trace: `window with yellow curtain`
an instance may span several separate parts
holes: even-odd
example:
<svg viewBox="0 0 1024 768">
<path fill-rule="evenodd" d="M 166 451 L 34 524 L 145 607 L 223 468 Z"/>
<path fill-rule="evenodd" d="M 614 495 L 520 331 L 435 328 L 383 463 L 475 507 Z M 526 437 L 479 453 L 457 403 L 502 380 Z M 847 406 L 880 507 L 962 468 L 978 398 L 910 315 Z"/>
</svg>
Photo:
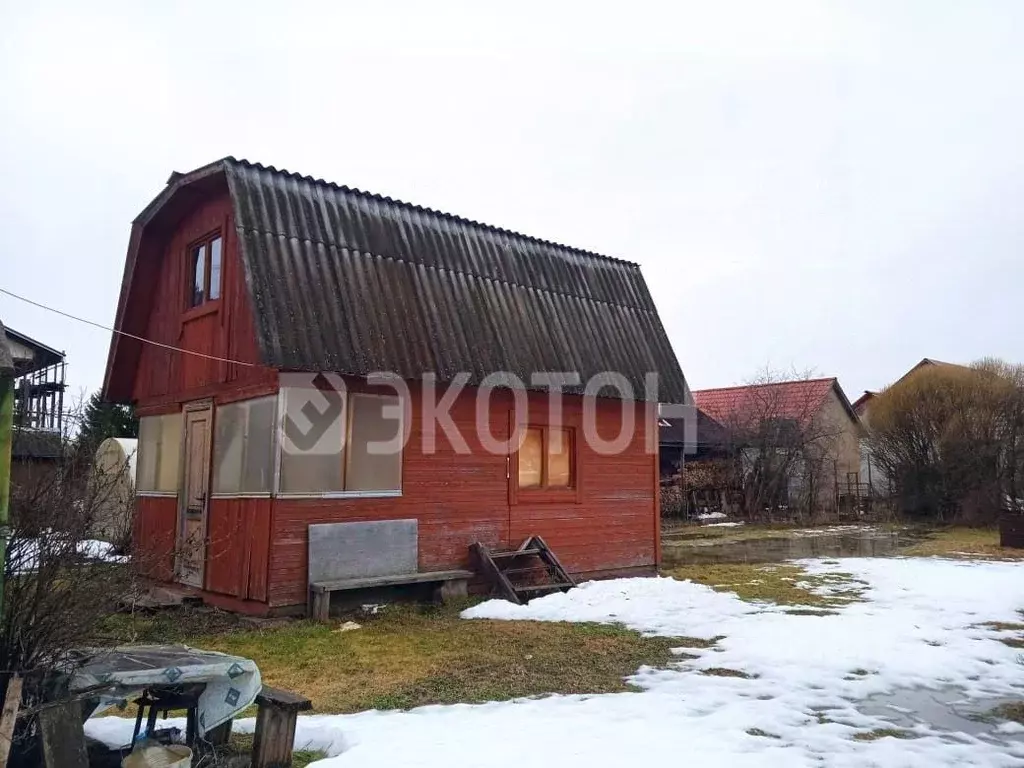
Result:
<svg viewBox="0 0 1024 768">
<path fill-rule="evenodd" d="M 575 486 L 574 446 L 574 434 L 572 429 L 543 426 L 528 426 L 524 430 L 518 454 L 518 487 L 525 490 L 546 488 L 555 489 L 567 489 Z"/>
</svg>

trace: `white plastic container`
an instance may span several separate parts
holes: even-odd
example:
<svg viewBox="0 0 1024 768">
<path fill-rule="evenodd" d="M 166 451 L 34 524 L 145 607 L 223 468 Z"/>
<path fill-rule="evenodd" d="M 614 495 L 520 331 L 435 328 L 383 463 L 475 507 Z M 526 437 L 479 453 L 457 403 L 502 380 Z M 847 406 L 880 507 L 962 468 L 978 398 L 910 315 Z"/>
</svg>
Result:
<svg viewBox="0 0 1024 768">
<path fill-rule="evenodd" d="M 187 747 L 179 745 L 148 747 L 135 751 L 122 760 L 122 768 L 190 768 L 192 761 L 192 751 Z"/>
</svg>

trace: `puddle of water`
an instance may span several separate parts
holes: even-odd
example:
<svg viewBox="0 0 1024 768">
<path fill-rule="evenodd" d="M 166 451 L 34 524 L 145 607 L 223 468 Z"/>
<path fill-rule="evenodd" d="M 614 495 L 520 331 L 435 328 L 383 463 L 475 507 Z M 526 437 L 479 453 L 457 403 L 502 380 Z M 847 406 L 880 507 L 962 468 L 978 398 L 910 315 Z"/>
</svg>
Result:
<svg viewBox="0 0 1024 768">
<path fill-rule="evenodd" d="M 997 728 L 1003 722 L 987 716 L 990 711 L 1002 704 L 1013 703 L 1013 699 L 997 698 L 968 700 L 963 697 L 963 692 L 956 689 L 899 689 L 891 693 L 874 695 L 856 705 L 863 714 L 881 717 L 893 723 L 894 727 L 907 729 L 922 724 L 938 730 L 963 733 L 975 736 L 992 738 L 1000 742 L 1024 742 L 1024 733 L 998 733 Z"/>
<path fill-rule="evenodd" d="M 757 563 L 780 562 L 785 560 L 805 558 L 862 557 L 877 557 L 898 554 L 900 549 L 920 541 L 921 537 L 898 531 L 863 530 L 850 533 L 825 533 L 818 535 L 798 534 L 787 536 L 721 541 L 713 540 L 667 541 L 663 543 L 663 557 L 666 564 Z"/>
</svg>

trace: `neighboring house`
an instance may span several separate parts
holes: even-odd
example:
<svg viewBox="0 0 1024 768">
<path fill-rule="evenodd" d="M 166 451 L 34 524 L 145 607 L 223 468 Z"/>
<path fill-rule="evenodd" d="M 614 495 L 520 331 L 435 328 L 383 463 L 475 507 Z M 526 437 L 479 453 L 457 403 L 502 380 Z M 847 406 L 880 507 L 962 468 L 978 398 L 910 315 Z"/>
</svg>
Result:
<svg viewBox="0 0 1024 768">
<path fill-rule="evenodd" d="M 871 405 L 880 392 L 877 391 L 866 390 L 852 405 L 866 427 L 869 427 Z M 948 367 L 961 368 L 961 365 L 928 358 L 924 358 L 893 383 L 894 384 L 904 380 L 920 369 L 930 367 Z"/>
<path fill-rule="evenodd" d="M 765 429 L 776 429 L 775 445 L 789 444 L 808 457 L 816 453 L 823 462 L 816 480 L 819 504 L 829 510 L 855 499 L 861 491 L 859 443 L 862 425 L 835 377 L 692 391 L 694 403 L 698 412 L 697 451 L 685 460 L 697 462 L 704 458 L 720 458 L 733 450 L 739 453 L 745 472 L 759 457 L 751 455 L 751 449 L 742 447 L 753 434 Z M 674 450 L 674 437 L 680 426 L 670 423 L 662 428 L 663 451 Z M 790 479 L 790 492 L 797 490 L 803 478 L 795 474 Z"/>
<path fill-rule="evenodd" d="M 256 614 L 296 612 L 308 602 L 310 525 L 356 521 L 413 521 L 416 565 L 422 572 L 468 567 L 470 544 L 512 548 L 531 535 L 541 535 L 573 574 L 651 571 L 659 561 L 656 404 L 687 402 L 686 384 L 638 266 L 291 173 L 228 158 L 188 173 L 171 175 L 166 187 L 133 223 L 115 327 L 157 343 L 113 337 L 103 391 L 109 401 L 134 403 L 140 419 L 135 539 L 155 578 L 189 585 L 211 603 Z M 634 393 L 600 390 L 601 397 L 584 397 L 584 384 L 609 373 Z M 589 424 L 609 440 L 623 428 L 623 445 L 608 455 L 590 444 Z M 549 385 L 532 377 L 544 373 L 567 384 L 553 400 L 564 411 L 561 421 L 549 414 Z M 495 389 L 486 400 L 481 385 L 518 379 L 532 388 Z M 365 376 L 380 371 L 396 373 L 396 380 L 370 384 Z M 321 430 L 313 419 L 326 410 L 340 415 Z M 659 374 L 659 391 L 645 393 L 645 376 Z M 437 424 L 432 403 L 448 393 L 437 409 L 451 419 Z M 340 373 L 338 380 L 312 379 L 318 370 Z M 157 344 L 199 352 L 189 355 Z M 512 408 L 520 396 L 527 409 Z"/>
<path fill-rule="evenodd" d="M 853 407 L 864 427 L 865 435 L 861 442 L 861 467 L 860 472 L 862 482 L 867 483 L 874 495 L 878 497 L 885 497 L 890 495 L 892 491 L 888 477 L 884 470 L 873 461 L 867 439 L 867 435 L 871 428 L 871 410 L 875 400 L 880 395 L 878 391 L 865 390 L 863 394 L 853 403 Z M 924 358 L 896 380 L 893 384 L 901 382 L 922 368 L 937 367 L 945 367 L 960 368 L 965 367 L 958 364 L 941 361 L 929 358 Z"/>
<path fill-rule="evenodd" d="M 64 380 L 66 365 L 65 354 L 9 327 L 0 326 L 15 364 L 13 432 L 11 456 L 11 486 L 23 486 L 38 482 L 53 472 L 62 457 L 63 445 L 63 397 L 66 386 Z"/>
</svg>

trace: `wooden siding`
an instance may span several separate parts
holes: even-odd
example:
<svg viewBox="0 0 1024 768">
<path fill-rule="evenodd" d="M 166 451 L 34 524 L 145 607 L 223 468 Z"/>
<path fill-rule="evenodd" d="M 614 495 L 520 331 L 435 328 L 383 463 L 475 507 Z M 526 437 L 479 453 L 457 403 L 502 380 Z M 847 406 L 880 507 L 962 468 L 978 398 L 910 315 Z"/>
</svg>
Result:
<svg viewBox="0 0 1024 768">
<path fill-rule="evenodd" d="M 150 252 L 159 256 L 155 263 L 141 264 L 139 269 L 156 270 L 144 336 L 157 342 L 243 363 L 259 363 L 259 357 L 253 319 L 237 244 L 230 199 L 226 193 L 203 203 L 185 216 L 173 233 L 151 243 Z M 142 410 L 172 403 L 180 403 L 263 383 L 276 382 L 276 371 L 259 365 L 248 366 L 184 354 L 152 345 L 143 345 L 132 390 L 133 398 Z M 215 230 L 221 230 L 223 237 L 221 298 L 190 310 L 186 309 L 189 282 L 188 247 L 190 243 Z M 139 278 L 140 287 L 150 282 Z"/>
<path fill-rule="evenodd" d="M 135 559 L 141 573 L 150 578 L 160 581 L 170 581 L 173 577 L 175 538 L 178 502 L 176 497 L 159 497 L 137 496 L 136 501 L 133 534 L 136 552 Z"/>
<path fill-rule="evenodd" d="M 495 548 L 516 545 L 532 533 L 543 536 L 569 570 L 575 574 L 655 567 L 657 557 L 656 470 L 657 456 L 643 452 L 647 429 L 656 429 L 643 404 L 598 399 L 595 419 L 605 437 L 616 433 L 622 406 L 635 410 L 636 428 L 624 454 L 604 457 L 579 440 L 577 472 L 582 486 L 577 501 L 518 500 L 510 505 L 509 457 L 485 452 L 475 436 L 475 390 L 467 390 L 451 408 L 452 419 L 468 443 L 471 455 L 459 455 L 439 428 L 435 453 L 423 453 L 418 391 L 413 392 L 413 426 L 403 460 L 403 496 L 396 498 L 362 499 L 277 499 L 273 501 L 268 589 L 268 606 L 279 607 L 306 602 L 308 525 L 320 523 L 412 518 L 419 520 L 419 569 L 438 570 L 469 567 L 468 546 L 476 540 Z M 511 431 L 510 397 L 494 394 L 490 412 L 490 425 L 494 439 L 507 440 Z M 582 423 L 582 398 L 568 395 L 564 401 L 566 423 Z M 546 400 L 530 395 L 531 424 L 546 422 Z"/>
<path fill-rule="evenodd" d="M 635 410 L 636 428 L 624 453 L 604 457 L 578 439 L 576 480 L 582 485 L 574 500 L 512 497 L 509 457 L 487 453 L 476 436 L 475 390 L 467 389 L 451 408 L 451 416 L 470 449 L 469 455 L 458 454 L 442 429 L 436 429 L 436 452 L 423 452 L 418 389 L 413 388 L 413 426 L 403 460 L 403 495 L 395 498 L 213 498 L 210 505 L 205 589 L 212 594 L 248 602 L 243 609 L 252 611 L 252 600 L 264 604 L 267 611 L 306 603 L 308 528 L 309 524 L 411 518 L 419 520 L 419 569 L 440 570 L 469 567 L 468 546 L 478 540 L 492 547 L 514 546 L 533 533 L 543 536 L 572 574 L 586 574 L 655 567 L 658 557 L 657 456 L 645 452 L 645 434 L 656 428 L 644 405 L 604 399 L 596 401 L 596 422 L 605 437 L 616 433 L 622 406 Z M 153 576 L 170 580 L 177 505 L 176 499 L 143 497 L 137 502 L 136 539 L 161 566 Z M 495 393 L 490 410 L 490 426 L 495 440 L 507 440 L 511 431 L 511 397 Z M 570 395 L 564 399 L 564 419 L 569 424 L 582 425 L 582 398 Z M 529 423 L 546 422 L 546 400 L 531 395 Z"/>
<path fill-rule="evenodd" d="M 267 572 L 271 510 L 271 498 L 215 498 L 210 501 L 208 535 L 208 551 L 205 576 L 206 590 L 246 600 L 265 601 L 267 592 Z"/>
</svg>

